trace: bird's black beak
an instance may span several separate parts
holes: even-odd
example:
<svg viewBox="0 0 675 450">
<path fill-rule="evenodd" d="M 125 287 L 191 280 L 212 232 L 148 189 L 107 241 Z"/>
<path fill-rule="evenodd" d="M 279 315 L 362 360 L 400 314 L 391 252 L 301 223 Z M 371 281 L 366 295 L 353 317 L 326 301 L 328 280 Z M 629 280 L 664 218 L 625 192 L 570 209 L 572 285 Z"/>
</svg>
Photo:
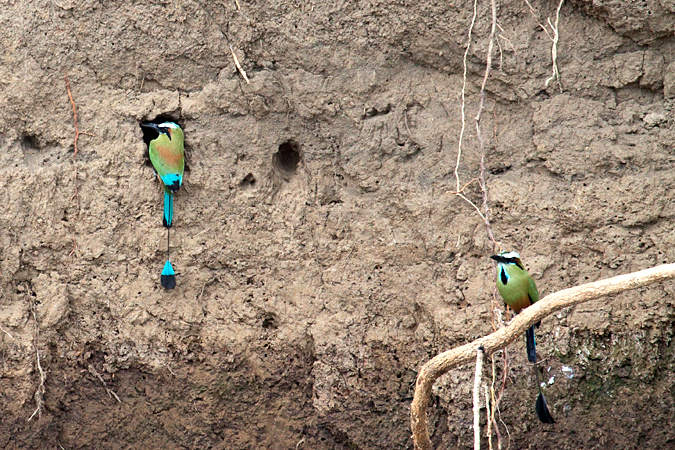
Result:
<svg viewBox="0 0 675 450">
<path fill-rule="evenodd" d="M 491 255 L 490 258 L 498 262 L 504 263 L 505 262 L 506 262 L 505 258 L 499 255 Z"/>
<path fill-rule="evenodd" d="M 151 141 L 155 139 L 160 136 L 161 131 L 157 124 L 153 123 L 142 123 L 140 124 L 143 134 L 143 139 L 145 143 L 149 146 Z"/>
</svg>

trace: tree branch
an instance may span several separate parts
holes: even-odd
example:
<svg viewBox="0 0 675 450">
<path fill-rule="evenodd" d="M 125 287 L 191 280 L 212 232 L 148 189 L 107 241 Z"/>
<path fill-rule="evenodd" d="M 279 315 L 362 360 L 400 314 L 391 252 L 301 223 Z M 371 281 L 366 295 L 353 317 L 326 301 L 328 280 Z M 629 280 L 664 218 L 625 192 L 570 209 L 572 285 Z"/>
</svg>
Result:
<svg viewBox="0 0 675 450">
<path fill-rule="evenodd" d="M 457 366 L 471 362 L 475 356 L 477 349 L 482 346 L 487 356 L 505 347 L 524 333 L 527 328 L 553 313 L 562 309 L 605 296 L 617 294 L 624 291 L 635 289 L 675 277 L 675 264 L 667 264 L 640 271 L 565 289 L 549 295 L 540 300 L 517 315 L 508 326 L 480 339 L 437 355 L 423 366 L 418 374 L 415 391 L 411 407 L 411 426 L 415 448 L 421 450 L 431 450 L 431 442 L 428 434 L 426 409 L 429 403 L 433 383 L 441 376 Z"/>
</svg>

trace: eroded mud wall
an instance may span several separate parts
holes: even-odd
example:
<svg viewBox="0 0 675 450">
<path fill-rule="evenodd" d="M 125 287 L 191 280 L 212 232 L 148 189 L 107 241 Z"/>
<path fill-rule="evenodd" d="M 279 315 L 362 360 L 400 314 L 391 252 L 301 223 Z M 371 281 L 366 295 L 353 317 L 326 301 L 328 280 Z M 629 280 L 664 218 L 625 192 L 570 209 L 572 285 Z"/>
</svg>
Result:
<svg viewBox="0 0 675 450">
<path fill-rule="evenodd" d="M 409 405 L 417 369 L 434 354 L 491 332 L 492 249 L 479 215 L 455 191 L 464 50 L 473 11 L 467 2 L 233 2 L 10 2 L 2 6 L 0 84 L 0 284 L 0 405 L 0 446 L 6 448 L 268 448 L 345 449 L 410 448 Z M 485 172 L 494 238 L 521 253 L 543 293 L 673 260 L 673 124 L 675 7 L 668 2 L 568 2 L 561 8 L 557 57 L 562 87 L 552 80 L 551 28 L 558 2 L 506 2 L 497 5 L 498 38 L 481 126 L 485 140 Z M 673 283 L 590 303 L 546 319 L 538 334 L 551 410 L 559 424 L 552 430 L 539 424 L 533 412 L 534 378 L 520 341 L 509 348 L 510 376 L 500 409 L 514 448 L 662 448 L 672 441 L 673 377 L 672 349 Z M 169 293 L 158 286 L 166 245 L 159 188 L 146 159 L 139 122 L 161 116 L 183 125 L 189 159 L 185 188 L 177 198 L 171 250 L 179 286 Z M 437 383 L 430 413 L 434 443 L 444 448 L 471 448 L 470 368 L 454 371 Z M 466 128 L 458 172 L 462 186 L 478 176 L 481 156 L 474 125 L 491 24 L 489 5 L 480 3 L 467 59 Z M 73 163 L 74 122 L 63 74 L 67 72 L 78 113 L 79 151 Z M 45 374 L 43 408 L 31 420 L 40 384 L 36 348 Z M 475 181 L 464 189 L 466 197 L 480 205 L 483 197 Z M 235 68 L 230 45 L 251 80 L 247 84 Z"/>
</svg>

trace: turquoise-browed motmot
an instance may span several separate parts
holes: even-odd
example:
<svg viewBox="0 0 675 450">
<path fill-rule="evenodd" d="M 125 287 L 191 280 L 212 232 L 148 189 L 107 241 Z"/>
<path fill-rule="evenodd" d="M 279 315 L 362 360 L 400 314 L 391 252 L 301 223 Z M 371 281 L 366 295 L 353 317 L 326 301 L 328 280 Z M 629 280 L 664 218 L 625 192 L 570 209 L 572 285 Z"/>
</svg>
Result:
<svg viewBox="0 0 675 450">
<path fill-rule="evenodd" d="M 171 228 L 173 216 L 173 196 L 179 189 L 182 184 L 184 169 L 184 135 L 182 129 L 176 124 L 172 122 L 165 122 L 160 124 L 148 123 L 142 124 L 149 138 L 149 157 L 162 183 L 164 190 L 164 206 L 163 225 Z"/>
<path fill-rule="evenodd" d="M 184 135 L 182 129 L 175 122 L 164 122 L 159 124 L 153 123 L 141 123 L 144 133 L 144 138 L 148 145 L 150 160 L 160 180 L 164 190 L 164 201 L 163 224 L 167 229 L 167 242 L 169 238 L 169 229 L 172 225 L 173 215 L 173 197 L 182 184 L 185 164 L 184 159 Z M 161 283 L 166 288 L 171 289 L 175 288 L 175 274 L 168 257 L 161 275 Z"/>
<path fill-rule="evenodd" d="M 497 255 L 490 256 L 498 263 L 497 272 L 497 286 L 500 294 L 505 302 L 516 314 L 539 300 L 539 294 L 535 282 L 524 267 L 517 252 L 512 251 L 510 252 L 502 252 Z M 535 363 L 536 361 L 536 347 L 534 329 L 534 325 L 526 331 L 526 338 L 527 356 L 529 361 Z"/>
<path fill-rule="evenodd" d="M 534 281 L 522 264 L 519 254 L 514 251 L 508 252 L 504 251 L 490 257 L 498 262 L 497 273 L 497 286 L 500 294 L 507 305 L 513 309 L 516 314 L 539 300 L 539 293 Z M 556 423 L 549 411 L 539 383 L 538 384 L 539 394 L 536 401 L 535 410 L 542 423 L 551 424 Z M 535 324 L 526 330 L 526 343 L 528 360 L 534 364 L 538 380 L 540 376 L 536 366 Z"/>
</svg>

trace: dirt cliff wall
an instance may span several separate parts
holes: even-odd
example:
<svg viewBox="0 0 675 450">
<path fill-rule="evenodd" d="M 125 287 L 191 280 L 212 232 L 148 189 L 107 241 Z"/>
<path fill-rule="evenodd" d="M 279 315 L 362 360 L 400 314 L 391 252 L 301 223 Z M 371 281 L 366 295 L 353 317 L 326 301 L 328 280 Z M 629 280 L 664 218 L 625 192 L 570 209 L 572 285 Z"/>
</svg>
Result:
<svg viewBox="0 0 675 450">
<path fill-rule="evenodd" d="M 131 2 L 56 1 L 7 2 L 0 13 L 2 60 L 0 67 L 0 288 L 0 448 L 160 448 L 381 449 L 410 448 L 409 407 L 417 369 L 434 354 L 492 332 L 493 248 L 475 208 L 455 195 L 465 48 L 473 13 L 471 3 L 425 1 L 236 2 L 149 1 Z M 675 5 L 672 1 L 619 2 L 578 0 L 563 3 L 558 26 L 557 62 L 561 85 L 552 79 L 551 49 L 557 2 L 499 1 L 497 38 L 481 124 L 492 229 L 501 245 L 519 251 L 542 293 L 675 260 L 674 183 Z M 546 319 L 538 333 L 549 405 L 559 424 L 551 428 L 539 424 L 534 413 L 534 377 L 520 341 L 508 348 L 509 380 L 501 405 L 501 433 L 514 449 L 664 448 L 675 440 L 671 426 L 675 384 L 672 346 L 675 284 L 666 284 L 590 303 Z M 159 188 L 147 163 L 139 122 L 160 117 L 177 121 L 185 131 L 189 168 L 184 189 L 177 198 L 171 248 L 179 286 L 170 292 L 158 283 L 166 252 Z M 434 444 L 442 448 L 471 448 L 471 368 L 454 370 L 437 384 L 430 412 Z M 479 3 L 466 62 L 466 127 L 457 174 L 462 185 L 478 177 L 481 155 L 474 124 L 492 20 L 488 2 Z M 78 155 L 74 161 L 74 120 L 63 74 L 67 72 L 78 115 Z M 462 192 L 480 206 L 482 192 L 474 181 Z M 235 66 L 230 45 L 251 81 L 246 83 Z M 497 379 L 502 379 L 503 355 L 497 356 Z"/>
</svg>

